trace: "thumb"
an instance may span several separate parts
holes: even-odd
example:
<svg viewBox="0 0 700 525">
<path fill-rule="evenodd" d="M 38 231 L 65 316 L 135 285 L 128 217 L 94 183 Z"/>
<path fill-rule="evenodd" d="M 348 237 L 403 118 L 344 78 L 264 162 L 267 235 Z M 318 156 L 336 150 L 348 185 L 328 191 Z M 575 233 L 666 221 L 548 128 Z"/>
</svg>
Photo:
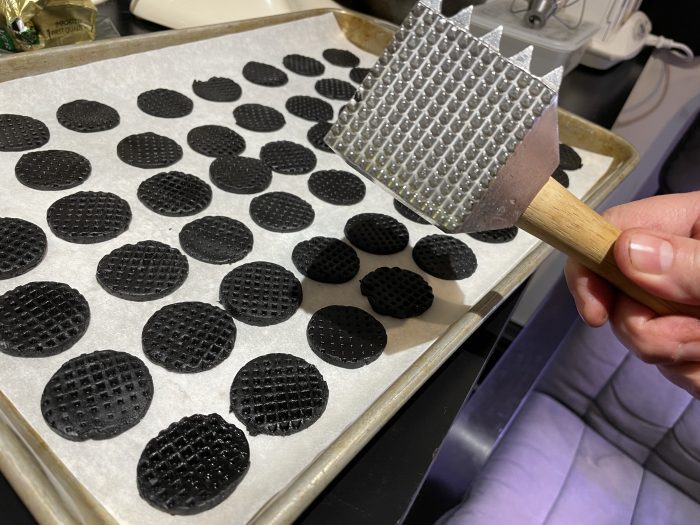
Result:
<svg viewBox="0 0 700 525">
<path fill-rule="evenodd" d="M 624 231 L 617 240 L 614 249 L 615 257 L 620 270 L 635 283 L 658 297 L 685 304 L 700 305 L 700 241 L 693 239 L 645 229 L 630 229 Z"/>
</svg>

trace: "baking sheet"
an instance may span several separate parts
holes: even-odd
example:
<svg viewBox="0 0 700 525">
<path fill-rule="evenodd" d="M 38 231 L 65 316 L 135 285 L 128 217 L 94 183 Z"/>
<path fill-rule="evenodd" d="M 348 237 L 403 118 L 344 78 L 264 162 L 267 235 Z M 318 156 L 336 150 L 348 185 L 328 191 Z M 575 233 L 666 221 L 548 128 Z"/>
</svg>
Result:
<svg viewBox="0 0 700 525">
<path fill-rule="evenodd" d="M 44 228 L 50 243 L 45 261 L 26 275 L 0 283 L 0 293 L 27 282 L 46 279 L 66 282 L 83 293 L 91 306 L 92 322 L 85 336 L 69 351 L 49 358 L 26 360 L 0 355 L 0 383 L 5 394 L 75 476 L 120 523 L 182 522 L 153 508 L 137 497 L 135 474 L 137 460 L 146 442 L 170 423 L 193 413 L 219 412 L 226 420 L 243 427 L 228 410 L 228 391 L 236 371 L 250 359 L 269 352 L 290 352 L 316 365 L 329 383 L 330 399 L 324 416 L 308 429 L 289 437 L 249 436 L 252 467 L 233 495 L 218 507 L 185 520 L 198 523 L 244 522 L 299 473 L 377 398 L 428 346 L 534 248 L 538 242 L 523 231 L 507 245 L 491 245 L 460 236 L 474 251 L 480 264 L 472 278 L 456 282 L 442 281 L 422 273 L 411 260 L 410 247 L 395 256 L 375 256 L 358 251 L 362 266 L 356 279 L 343 285 L 324 285 L 302 278 L 290 262 L 295 244 L 318 234 L 342 238 L 345 220 L 364 211 L 388 213 L 408 226 L 412 245 L 423 236 L 437 232 L 433 227 L 414 224 L 397 214 L 387 193 L 368 184 L 366 198 L 356 206 L 339 207 L 324 203 L 308 193 L 305 176 L 275 175 L 269 191 L 290 191 L 309 201 L 317 212 L 313 226 L 298 233 L 278 234 L 259 229 L 248 217 L 248 205 L 252 197 L 225 193 L 214 187 L 213 203 L 204 212 L 189 218 L 164 218 L 146 209 L 136 198 L 137 184 L 159 171 L 176 170 L 194 174 L 208 181 L 209 159 L 188 148 L 185 135 L 196 125 L 215 124 L 230 126 L 246 138 L 246 156 L 257 156 L 261 146 L 272 140 L 290 139 L 307 146 L 306 133 L 313 123 L 293 117 L 283 108 L 287 97 L 300 94 L 317 95 L 312 87 L 317 79 L 288 73 L 290 82 L 282 88 L 268 88 L 248 83 L 240 73 L 244 63 L 254 59 L 281 67 L 282 56 L 293 52 L 319 58 L 326 47 L 350 48 L 367 68 L 376 58 L 352 46 L 343 36 L 331 15 L 103 62 L 0 84 L 0 112 L 25 114 L 42 120 L 51 130 L 51 140 L 43 149 L 68 149 L 85 155 L 93 164 L 92 176 L 80 187 L 58 192 L 39 192 L 22 186 L 14 176 L 14 165 L 22 153 L 0 153 L 0 215 L 22 217 Z M 150 363 L 141 350 L 140 335 L 147 318 L 164 305 L 189 299 L 217 303 L 219 282 L 234 266 L 259 259 L 279 263 L 295 273 L 304 285 L 304 301 L 300 310 L 287 322 L 262 329 L 237 322 L 238 335 L 233 355 L 213 370 L 194 375 L 176 375 Z M 73 443 L 59 437 L 48 428 L 40 414 L 39 401 L 44 385 L 63 362 L 82 353 L 108 348 L 130 352 L 148 364 L 156 387 L 153 403 L 141 424 L 108 441 Z M 101 256 L 124 244 L 152 238 L 179 248 L 177 235 L 184 224 L 204 215 L 230 215 L 248 224 L 256 240 L 252 253 L 235 265 L 213 266 L 189 258 L 190 274 L 184 286 L 164 299 L 143 303 L 124 302 L 104 292 L 94 280 L 95 269 Z M 357 370 L 338 369 L 314 356 L 306 344 L 305 327 L 313 311 L 330 304 L 350 304 L 372 311 L 359 291 L 358 280 L 374 268 L 387 265 L 404 267 L 425 276 L 437 296 L 432 308 L 420 318 L 402 321 L 374 314 L 387 328 L 389 343 L 384 355 L 371 365 Z M 133 218 L 130 230 L 115 239 L 95 245 L 81 246 L 59 240 L 49 232 L 44 212 L 59 197 L 87 190 L 112 191 L 131 203 Z M 173 138 L 183 147 L 184 159 L 166 170 L 144 170 L 126 165 L 116 157 L 116 145 L 125 135 L 153 131 Z M 93 134 L 77 134 L 59 126 L 54 116 L 59 104 L 79 98 L 98 100 L 118 109 L 122 123 L 114 130 Z M 174 89 L 190 96 L 195 103 L 193 114 L 181 119 L 161 119 L 144 114 L 135 105 L 140 92 L 161 87 Z M 236 105 L 255 101 L 275 107 L 284 114 L 288 124 L 279 132 L 258 134 L 236 127 L 231 112 Z M 201 100 L 191 92 L 192 79 L 204 80 L 214 75 L 231 77 L 243 87 L 243 96 L 236 103 L 224 104 Z M 570 173 L 571 190 L 581 197 L 606 172 L 611 159 L 580 150 L 585 168 Z M 312 148 L 319 161 L 316 169 L 349 169 L 339 158 Z M 348 69 L 331 66 L 326 62 L 325 78 L 347 79 Z M 344 103 L 332 102 L 336 111 Z"/>
</svg>

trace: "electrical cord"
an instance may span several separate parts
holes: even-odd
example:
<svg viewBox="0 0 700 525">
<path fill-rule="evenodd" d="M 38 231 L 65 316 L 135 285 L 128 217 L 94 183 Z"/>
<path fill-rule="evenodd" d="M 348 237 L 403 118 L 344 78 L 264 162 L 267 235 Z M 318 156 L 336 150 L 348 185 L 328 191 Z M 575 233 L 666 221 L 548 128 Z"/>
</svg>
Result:
<svg viewBox="0 0 700 525">
<path fill-rule="evenodd" d="M 661 49 L 670 49 L 673 53 L 686 61 L 690 61 L 694 59 L 694 52 L 686 45 L 664 37 L 650 34 L 645 38 L 645 45 L 649 45 Z"/>
</svg>

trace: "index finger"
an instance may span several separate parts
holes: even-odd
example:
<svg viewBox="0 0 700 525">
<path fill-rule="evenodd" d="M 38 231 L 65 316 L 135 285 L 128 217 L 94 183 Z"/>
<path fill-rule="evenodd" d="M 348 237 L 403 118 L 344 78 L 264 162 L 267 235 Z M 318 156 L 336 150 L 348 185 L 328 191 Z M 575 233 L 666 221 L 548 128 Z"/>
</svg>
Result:
<svg viewBox="0 0 700 525">
<path fill-rule="evenodd" d="M 656 196 L 613 207 L 603 213 L 605 219 L 622 230 L 632 228 L 643 228 L 663 231 L 671 234 L 696 238 L 700 235 L 700 192 L 691 192 L 691 193 Z"/>
</svg>

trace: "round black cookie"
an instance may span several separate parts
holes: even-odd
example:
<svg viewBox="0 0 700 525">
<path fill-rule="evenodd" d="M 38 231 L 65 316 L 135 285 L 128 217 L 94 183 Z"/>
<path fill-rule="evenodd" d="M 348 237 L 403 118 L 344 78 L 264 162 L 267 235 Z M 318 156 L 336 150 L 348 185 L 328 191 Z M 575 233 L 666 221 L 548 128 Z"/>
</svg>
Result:
<svg viewBox="0 0 700 525">
<path fill-rule="evenodd" d="M 167 137 L 150 132 L 136 134 L 128 136 L 121 140 L 117 147 L 117 153 L 119 158 L 124 162 L 132 166 L 146 169 L 153 168 L 161 168 L 169 166 L 175 163 L 181 159 L 183 154 L 182 148 L 174 141 Z"/>
<path fill-rule="evenodd" d="M 147 179 L 140 184 L 137 191 L 138 198 L 146 207 L 159 214 L 167 216 L 188 216 L 201 212 L 210 204 L 212 197 L 211 187 L 205 182 L 193 175 L 180 172 L 172 171 L 157 174 Z"/>
<path fill-rule="evenodd" d="M 110 350 L 102 350 L 80 355 L 64 363 L 48 382 L 41 397 L 41 411 L 44 419 L 51 429 L 64 438 L 74 441 L 107 439 L 120 434 L 136 425 L 146 414 L 153 398 L 153 382 L 147 367 L 140 359 L 127 353 Z"/>
<path fill-rule="evenodd" d="M 366 68 L 359 67 L 355 67 L 350 70 L 349 74 L 349 78 L 354 82 L 358 83 L 362 83 L 362 82 L 368 73 L 369 75 L 370 69 Z"/>
<path fill-rule="evenodd" d="M 232 352 L 236 336 L 236 328 L 233 320 L 229 314 L 220 308 L 206 303 L 198 302 L 182 302 L 165 306 L 153 314 L 145 324 L 142 334 L 142 344 L 144 352 L 148 359 L 167 370 L 179 373 L 195 373 L 211 369 L 225 360 Z"/>
<path fill-rule="evenodd" d="M 561 167 L 557 167 L 553 173 L 552 173 L 551 177 L 555 180 L 565 188 L 569 188 L 570 182 L 568 175 Z"/>
<path fill-rule="evenodd" d="M 362 367 L 374 361 L 381 355 L 387 344 L 387 334 L 382 324 L 371 315 L 360 308 L 334 305 L 323 308 L 314 313 L 307 326 L 307 340 L 312 351 L 325 361 L 337 366 L 350 369 Z"/>
<path fill-rule="evenodd" d="M 271 107 L 255 103 L 238 105 L 233 111 L 233 114 L 236 124 L 250 131 L 263 132 L 272 132 L 281 129 L 286 123 L 284 116 L 282 113 Z"/>
<path fill-rule="evenodd" d="M 321 62 L 313 58 L 297 54 L 292 54 L 284 56 L 283 60 L 283 64 L 285 68 L 297 74 L 304 76 L 318 76 L 324 73 L 325 67 Z"/>
<path fill-rule="evenodd" d="M 183 117 L 191 113 L 193 108 L 193 101 L 188 97 L 176 91 L 162 88 L 147 91 L 140 94 L 137 99 L 137 106 L 144 112 L 155 117 L 168 118 L 178 118 Z"/>
<path fill-rule="evenodd" d="M 340 205 L 351 205 L 361 202 L 365 196 L 366 190 L 364 183 L 359 177 L 351 173 L 345 171 L 344 170 L 323 170 L 315 172 L 309 177 L 308 186 L 311 193 L 318 198 L 331 204 Z"/>
<path fill-rule="evenodd" d="M 271 65 L 255 61 L 251 61 L 244 65 L 242 72 L 244 78 L 253 83 L 261 86 L 274 87 L 282 86 L 288 82 L 288 78 L 285 72 Z"/>
<path fill-rule="evenodd" d="M 30 188 L 40 190 L 59 190 L 72 188 L 84 182 L 89 176 L 91 172 L 91 165 L 87 158 L 72 151 L 58 150 L 42 150 L 23 154 L 15 166 L 15 175 L 22 184 Z"/>
<path fill-rule="evenodd" d="M 273 142 L 266 144 L 261 148 L 260 155 L 261 161 L 267 165 L 275 172 L 288 175 L 298 175 L 311 172 L 315 168 L 317 160 L 315 154 L 307 148 L 299 144 L 289 141 L 284 140 Z"/>
<path fill-rule="evenodd" d="M 317 236 L 297 244 L 292 253 L 292 262 L 302 275 L 319 282 L 336 284 L 347 282 L 357 275 L 360 264 L 359 259 L 354 249 L 340 240 L 332 238 Z"/>
<path fill-rule="evenodd" d="M 307 133 L 307 139 L 315 148 L 328 153 L 333 153 L 333 150 L 325 143 L 324 138 L 330 130 L 332 126 L 332 124 L 328 122 L 319 122 L 311 127 Z"/>
<path fill-rule="evenodd" d="M 329 394 L 327 385 L 321 374 L 315 366 L 295 356 L 281 353 L 272 353 L 253 359 L 241 368 L 234 378 L 230 392 L 231 410 L 246 427 L 250 434 L 289 435 L 300 431 L 310 426 L 319 419 L 325 410 Z"/>
<path fill-rule="evenodd" d="M 347 101 L 352 99 L 356 91 L 356 87 L 348 82 L 338 79 L 330 78 L 332 79 L 320 79 L 315 84 L 315 90 L 320 94 L 325 97 L 336 100 L 343 100 Z"/>
<path fill-rule="evenodd" d="M 256 326 L 267 326 L 280 323 L 291 317 L 302 303 L 303 295 L 301 284 L 291 272 L 276 264 L 263 261 L 257 261 L 239 266 L 226 275 L 220 286 L 220 302 L 234 318 L 244 323 Z"/>
<path fill-rule="evenodd" d="M 309 203 L 297 196 L 286 192 L 270 192 L 256 197 L 251 200 L 249 211 L 252 219 L 257 225 L 269 231 L 282 233 L 300 231 L 311 225 L 315 217 L 315 212 Z"/>
<path fill-rule="evenodd" d="M 222 77 L 212 77 L 205 81 L 194 80 L 192 86 L 193 92 L 199 97 L 209 101 L 218 102 L 232 102 L 237 100 L 241 97 L 242 91 L 240 85 L 228 78 Z"/>
<path fill-rule="evenodd" d="M 351 218 L 347 221 L 344 231 L 346 238 L 356 247 L 371 254 L 384 255 L 397 253 L 406 248 L 409 240 L 409 234 L 407 228 L 397 220 L 387 215 L 375 213 L 362 213 Z"/>
<path fill-rule="evenodd" d="M 71 348 L 84 334 L 90 321 L 90 308 L 84 297 L 76 290 L 63 283 L 51 282 L 32 282 L 13 289 L 0 296 L 0 350 L 7 355 L 22 357 L 43 357 L 55 355 Z"/>
<path fill-rule="evenodd" d="M 318 122 L 321 121 L 329 121 L 333 119 L 333 107 L 327 102 L 318 98 L 304 95 L 297 95 L 289 98 L 285 104 L 286 110 L 298 117 L 306 120 Z"/>
<path fill-rule="evenodd" d="M 160 242 L 149 240 L 123 246 L 114 250 L 102 258 L 98 263 L 96 275 L 97 281 L 108 293 L 122 299 L 136 301 L 145 301 L 158 299 L 166 296 L 181 286 L 186 280 L 188 273 L 188 265 L 187 258 L 178 250 Z"/>
<path fill-rule="evenodd" d="M 418 316 L 430 308 L 434 298 L 431 286 L 419 275 L 413 272 L 396 267 L 381 267 L 366 275 L 360 282 L 362 295 L 367 296 L 372 309 L 378 313 L 401 319 Z"/>
<path fill-rule="evenodd" d="M 272 170 L 258 159 L 238 156 L 236 157 L 224 157 L 214 160 L 210 166 L 210 178 L 217 187 L 225 191 L 238 194 L 252 194 L 261 192 L 268 188 L 272 180 Z"/>
<path fill-rule="evenodd" d="M 244 138 L 233 130 L 225 126 L 213 125 L 205 125 L 194 128 L 188 132 L 187 141 L 190 147 L 195 151 L 203 155 L 213 157 L 231 156 L 238 155 L 244 151 L 246 146 Z"/>
<path fill-rule="evenodd" d="M 50 132 L 44 123 L 36 119 L 22 115 L 10 114 L 0 114 L 0 152 L 13 152 L 24 151 L 38 148 L 46 144 L 50 138 Z"/>
<path fill-rule="evenodd" d="M 139 459 L 136 472 L 139 495 L 152 506 L 162 511 L 175 515 L 192 515 L 211 509 L 227 498 L 235 489 L 248 470 L 250 462 L 250 454 L 248 442 L 243 432 L 217 414 L 202 415 L 195 414 L 172 424 L 148 442 Z"/>
<path fill-rule="evenodd" d="M 105 131 L 114 128 L 120 124 L 120 118 L 119 113 L 113 108 L 105 104 L 95 101 L 81 99 L 66 103 L 60 106 L 56 113 L 57 120 L 64 127 L 70 130 L 83 133 L 88 133 Z"/>
<path fill-rule="evenodd" d="M 560 143 L 559 146 L 560 163 L 559 167 L 562 169 L 571 171 L 572 170 L 576 170 L 582 168 L 582 159 L 578 154 L 573 148 L 566 144 Z"/>
<path fill-rule="evenodd" d="M 105 192 L 79 192 L 59 199 L 50 206 L 47 212 L 47 220 L 50 230 L 59 238 L 69 242 L 84 244 L 91 244 L 113 239 L 128 229 L 132 216 L 129 204 L 123 199 L 114 194 Z"/>
<path fill-rule="evenodd" d="M 356 55 L 349 51 L 341 49 L 330 48 L 323 51 L 323 58 L 333 65 L 340 67 L 347 67 L 352 68 L 359 66 L 360 60 Z"/>
<path fill-rule="evenodd" d="M 0 217 L 0 280 L 12 278 L 24 274 L 38 265 L 44 258 L 47 246 L 47 237 L 41 228 L 30 222 L 17 218 Z"/>
<path fill-rule="evenodd" d="M 469 236 L 477 240 L 488 243 L 499 244 L 509 242 L 513 240 L 517 235 L 519 229 L 515 226 L 494 230 L 489 230 L 478 232 L 469 233 Z"/>
<path fill-rule="evenodd" d="M 189 255 L 201 261 L 214 264 L 224 264 L 236 262 L 244 258 L 253 249 L 253 235 L 249 228 L 236 219 L 222 216 L 208 216 L 193 221 L 184 226 L 179 234 L 180 243 L 184 251 Z"/>
<path fill-rule="evenodd" d="M 405 218 L 410 220 L 419 224 L 429 224 L 429 222 L 416 213 L 408 207 L 399 201 L 394 198 L 393 204 L 396 211 Z"/>
<path fill-rule="evenodd" d="M 422 270 L 431 275 L 446 280 L 460 280 L 471 276 L 477 268 L 477 260 L 473 251 L 462 241 L 452 236 L 436 234 L 424 237 L 417 242 L 412 251 L 413 259 Z"/>
</svg>

